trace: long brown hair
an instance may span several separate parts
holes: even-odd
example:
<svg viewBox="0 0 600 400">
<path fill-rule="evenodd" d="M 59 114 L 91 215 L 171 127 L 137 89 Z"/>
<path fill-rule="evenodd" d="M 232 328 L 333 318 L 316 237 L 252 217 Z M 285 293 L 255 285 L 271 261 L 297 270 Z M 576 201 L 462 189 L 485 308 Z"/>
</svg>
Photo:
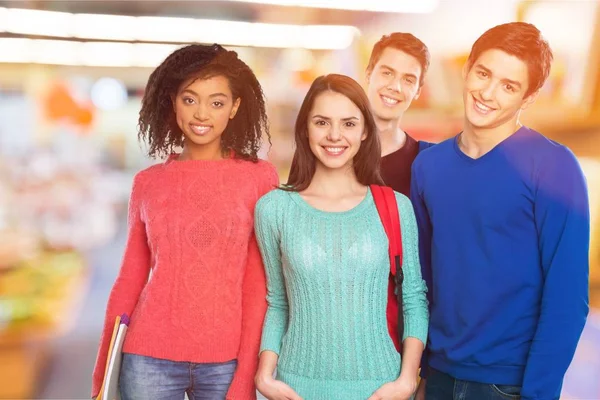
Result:
<svg viewBox="0 0 600 400">
<path fill-rule="evenodd" d="M 354 80 L 347 76 L 336 74 L 330 74 L 317 78 L 312 84 L 301 106 L 295 125 L 295 140 L 296 148 L 293 158 L 287 184 L 281 188 L 290 191 L 302 191 L 308 187 L 314 175 L 316 168 L 316 158 L 310 147 L 308 137 L 308 120 L 309 114 L 312 109 L 316 98 L 325 91 L 333 91 L 346 97 L 358 107 L 364 118 L 366 139 L 362 142 L 358 151 L 353 160 L 353 167 L 358 182 L 364 185 L 377 184 L 383 184 L 380 174 L 381 147 L 373 115 L 370 109 L 369 101 L 362 87 Z"/>
</svg>

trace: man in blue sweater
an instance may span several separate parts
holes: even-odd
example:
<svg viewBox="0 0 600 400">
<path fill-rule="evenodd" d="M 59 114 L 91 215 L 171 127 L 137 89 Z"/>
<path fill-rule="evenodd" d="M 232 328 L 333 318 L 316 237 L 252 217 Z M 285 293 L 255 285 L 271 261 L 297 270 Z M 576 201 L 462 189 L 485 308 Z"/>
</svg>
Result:
<svg viewBox="0 0 600 400">
<path fill-rule="evenodd" d="M 428 353 L 422 363 L 422 381 L 416 397 L 434 400 L 475 400 L 498 399 L 550 400 L 559 398 L 564 375 L 572 359 L 588 313 L 589 204 L 585 180 L 576 158 L 569 149 L 520 124 L 519 114 L 534 102 L 549 73 L 552 60 L 552 50 L 534 25 L 519 22 L 500 25 L 485 32 L 474 44 L 464 70 L 464 131 L 455 137 L 421 152 L 413 164 L 411 194 L 419 225 L 423 277 L 428 282 L 431 313 Z"/>
</svg>

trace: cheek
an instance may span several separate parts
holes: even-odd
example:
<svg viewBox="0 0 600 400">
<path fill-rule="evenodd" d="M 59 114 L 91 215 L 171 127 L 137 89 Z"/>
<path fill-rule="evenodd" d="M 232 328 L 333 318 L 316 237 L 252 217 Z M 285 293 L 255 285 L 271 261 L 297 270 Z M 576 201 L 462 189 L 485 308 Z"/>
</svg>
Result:
<svg viewBox="0 0 600 400">
<path fill-rule="evenodd" d="M 497 101 L 502 109 L 513 111 L 520 109 L 524 103 L 518 98 L 514 98 L 518 96 L 513 96 L 502 93 L 497 96 Z"/>
<path fill-rule="evenodd" d="M 180 121 L 187 119 L 190 114 L 192 114 L 192 113 L 189 107 L 185 107 L 181 102 L 177 102 L 175 106 L 175 115 L 177 120 Z"/>
<path fill-rule="evenodd" d="M 230 120 L 231 110 L 232 112 L 232 107 L 223 107 L 219 109 L 214 109 L 213 113 L 213 117 L 215 121 L 224 126 L 228 124 Z"/>
<path fill-rule="evenodd" d="M 371 91 L 375 92 L 385 87 L 385 81 L 381 76 L 377 75 L 371 78 L 371 83 L 370 87 Z"/>
<path fill-rule="evenodd" d="M 325 129 L 320 129 L 314 126 L 309 125 L 308 130 L 308 140 L 309 144 L 311 147 L 315 146 L 319 146 L 318 145 L 322 139 L 326 136 L 326 132 Z"/>
<path fill-rule="evenodd" d="M 470 74 L 466 76 L 468 77 L 465 81 L 465 90 L 467 91 L 471 91 L 480 89 L 483 85 L 483 80 L 477 78 L 476 76 Z"/>
<path fill-rule="evenodd" d="M 364 128 L 360 127 L 356 127 L 351 130 L 348 130 L 345 135 L 348 141 L 355 145 L 360 145 L 363 140 L 363 137 L 366 138 L 366 136 L 364 136 Z"/>
<path fill-rule="evenodd" d="M 418 87 L 414 85 L 406 84 L 403 89 L 404 91 L 406 100 L 408 100 L 412 101 L 416 95 L 417 91 L 418 91 Z"/>
</svg>

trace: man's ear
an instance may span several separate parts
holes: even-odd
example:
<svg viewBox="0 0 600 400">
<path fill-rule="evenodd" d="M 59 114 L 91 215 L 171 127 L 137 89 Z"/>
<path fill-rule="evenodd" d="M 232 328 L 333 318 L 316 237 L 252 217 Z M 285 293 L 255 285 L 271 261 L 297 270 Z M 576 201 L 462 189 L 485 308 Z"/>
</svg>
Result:
<svg viewBox="0 0 600 400">
<path fill-rule="evenodd" d="M 530 94 L 526 97 L 524 98 L 522 103 L 521 110 L 524 110 L 533 105 L 539 96 L 540 90 L 541 89 L 539 89 L 534 92 Z"/>
<path fill-rule="evenodd" d="M 419 97 L 421 93 L 422 86 L 420 86 L 417 91 L 413 99 L 413 100 L 417 100 Z"/>
<path fill-rule="evenodd" d="M 463 80 L 466 80 L 468 74 L 471 67 L 468 60 L 467 61 L 463 66 L 462 71 L 462 76 Z"/>
</svg>

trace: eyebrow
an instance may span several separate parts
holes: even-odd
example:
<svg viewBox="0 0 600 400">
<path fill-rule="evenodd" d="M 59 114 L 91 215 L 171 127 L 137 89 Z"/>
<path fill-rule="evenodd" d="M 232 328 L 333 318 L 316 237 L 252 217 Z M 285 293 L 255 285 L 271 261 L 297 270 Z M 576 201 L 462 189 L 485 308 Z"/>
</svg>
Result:
<svg viewBox="0 0 600 400">
<path fill-rule="evenodd" d="M 506 78 L 505 78 L 501 80 L 504 82 L 506 82 L 512 84 L 513 86 L 517 86 L 520 89 L 522 86 L 520 82 L 516 81 Z M 484 66 L 481 64 L 477 64 L 475 67 L 480 69 L 490 75 L 493 75 L 492 71 L 488 68 Z"/>
<path fill-rule="evenodd" d="M 358 117 L 352 116 L 353 117 L 348 117 L 340 119 L 343 121 L 356 120 L 358 121 L 359 119 Z M 331 120 L 331 118 L 320 115 L 315 115 L 311 118 L 318 118 L 323 119 L 329 121 Z"/>
<path fill-rule="evenodd" d="M 388 69 L 388 70 L 396 72 L 396 70 L 390 66 L 386 65 L 387 64 L 383 64 L 379 67 L 381 68 Z"/>
<path fill-rule="evenodd" d="M 196 92 L 190 89 L 185 89 L 180 93 L 189 93 L 197 97 L 201 97 Z M 228 97 L 226 94 L 218 92 L 219 93 L 214 93 L 208 96 L 211 98 L 216 97 Z"/>
</svg>

